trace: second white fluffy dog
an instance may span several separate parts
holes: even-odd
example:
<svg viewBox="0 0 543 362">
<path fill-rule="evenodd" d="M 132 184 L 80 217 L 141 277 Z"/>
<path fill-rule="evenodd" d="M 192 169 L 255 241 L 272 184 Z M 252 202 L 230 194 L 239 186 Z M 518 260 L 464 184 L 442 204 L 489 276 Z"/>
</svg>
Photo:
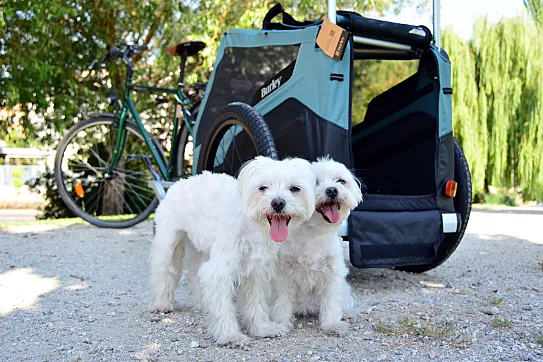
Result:
<svg viewBox="0 0 543 362">
<path fill-rule="evenodd" d="M 286 325 L 290 330 L 295 314 L 318 314 L 321 329 L 327 332 L 339 333 L 346 330 L 347 324 L 341 320 L 344 315 L 355 313 L 350 287 L 345 278 L 348 273 L 345 263 L 341 239 L 336 233 L 341 224 L 362 200 L 360 183 L 343 164 L 325 158 L 313 163 L 312 168 L 317 179 L 316 194 L 316 212 L 302 227 L 292 233 L 291 237 L 280 250 L 280 260 L 278 268 L 278 276 L 274 284 L 274 302 L 271 316 L 274 321 Z"/>
<path fill-rule="evenodd" d="M 208 317 L 208 331 L 217 344 L 245 344 L 250 339 L 241 332 L 236 316 L 236 307 L 233 300 L 239 284 L 238 306 L 242 322 L 251 336 L 276 336 L 287 332 L 285 326 L 270 321 L 268 304 L 270 281 L 274 278 L 278 250 L 287 236 L 311 216 L 315 207 L 315 179 L 308 161 L 297 159 L 278 161 L 263 157 L 258 157 L 242 168 L 237 180 L 227 175 L 206 173 L 178 182 L 168 190 L 167 196 L 160 204 L 155 213 L 157 230 L 151 253 L 152 285 L 152 309 L 162 311 L 172 310 L 174 306 L 174 293 L 181 277 L 185 246 L 191 250 L 191 258 L 198 253 L 198 260 L 190 260 L 197 269 L 192 277 L 199 300 Z"/>
</svg>

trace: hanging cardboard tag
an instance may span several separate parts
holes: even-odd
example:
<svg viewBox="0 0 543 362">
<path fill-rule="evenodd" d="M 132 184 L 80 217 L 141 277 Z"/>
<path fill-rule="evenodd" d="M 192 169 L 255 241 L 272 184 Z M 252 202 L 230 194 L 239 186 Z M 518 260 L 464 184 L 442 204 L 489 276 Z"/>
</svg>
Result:
<svg viewBox="0 0 543 362">
<path fill-rule="evenodd" d="M 343 56 L 346 46 L 349 34 L 348 31 L 335 24 L 331 23 L 325 15 L 321 28 L 317 37 L 317 45 L 322 49 L 325 54 L 334 59 L 341 60 Z"/>
</svg>

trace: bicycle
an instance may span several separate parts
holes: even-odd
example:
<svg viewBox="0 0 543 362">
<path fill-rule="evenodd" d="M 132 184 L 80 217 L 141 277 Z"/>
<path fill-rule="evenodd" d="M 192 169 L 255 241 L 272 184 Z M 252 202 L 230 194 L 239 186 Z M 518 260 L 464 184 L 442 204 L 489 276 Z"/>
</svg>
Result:
<svg viewBox="0 0 543 362">
<path fill-rule="evenodd" d="M 176 88 L 162 88 L 132 84 L 133 68 L 132 57 L 147 50 L 145 46 L 132 45 L 122 42 L 109 47 L 105 58 L 101 63 L 122 59 L 126 66 L 126 75 L 123 99 L 110 98 L 111 103 L 117 105 L 118 113 L 92 113 L 89 119 L 78 123 L 70 129 L 57 148 L 54 174 L 59 193 L 67 207 L 78 216 L 95 225 L 102 227 L 123 228 L 132 226 L 146 219 L 159 204 L 153 190 L 149 185 L 149 180 L 172 180 L 191 172 L 190 157 L 186 157 L 187 149 L 192 139 L 195 116 L 198 110 L 198 103 L 193 103 L 184 91 L 185 86 L 184 82 L 186 59 L 197 54 L 206 47 L 203 42 L 195 41 L 183 43 L 167 49 L 169 54 L 181 56 L 180 74 Z M 174 97 L 175 110 L 171 152 L 167 161 L 161 146 L 146 130 L 131 98 L 131 92 L 165 93 Z"/>
</svg>

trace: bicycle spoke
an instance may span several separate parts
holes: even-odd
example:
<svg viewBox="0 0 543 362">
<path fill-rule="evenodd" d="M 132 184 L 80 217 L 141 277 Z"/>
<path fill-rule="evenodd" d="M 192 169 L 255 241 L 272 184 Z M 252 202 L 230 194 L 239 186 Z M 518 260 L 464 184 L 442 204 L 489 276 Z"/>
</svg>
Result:
<svg viewBox="0 0 543 362">
<path fill-rule="evenodd" d="M 98 174 L 99 174 L 98 170 L 93 166 L 92 166 L 84 161 L 80 160 L 71 160 L 74 161 L 78 162 L 82 165 L 86 167 L 90 170 Z"/>
<path fill-rule="evenodd" d="M 95 192 L 94 203 L 92 204 L 90 204 L 90 200 L 88 201 L 89 205 L 89 209 L 92 213 L 92 210 L 95 210 L 95 207 L 99 205 L 98 204 L 101 198 L 101 194 L 100 191 L 103 187 L 103 184 L 100 184 L 96 193 Z"/>
<path fill-rule="evenodd" d="M 136 192 L 127 185 L 128 189 L 129 189 L 128 191 L 134 194 L 144 206 L 147 206 L 147 204 L 141 197 L 144 195 L 141 195 Z M 152 201 L 152 199 L 147 199 L 150 200 Z M 136 205 L 137 207 L 137 203 L 135 203 Z M 141 210 L 140 211 L 141 213 Z"/>
<path fill-rule="evenodd" d="M 235 140 L 236 134 L 234 134 L 234 139 L 233 144 L 234 150 L 235 150 L 238 157 L 240 167 L 243 163 L 243 160 L 238 151 Z M 232 171 L 234 171 L 233 169 Z"/>
<path fill-rule="evenodd" d="M 234 129 L 234 126 L 233 126 L 229 128 L 229 134 L 232 138 L 230 145 L 229 150 L 231 154 L 231 170 L 230 170 L 232 173 L 232 167 L 234 163 L 234 153 L 231 149 L 233 144 L 235 148 L 235 134 L 236 133 L 232 134 L 232 130 Z"/>
<path fill-rule="evenodd" d="M 130 205 L 125 199 L 123 196 L 123 195 L 120 190 L 116 187 L 113 188 L 113 189 L 115 193 L 119 196 L 119 199 L 122 199 L 124 205 L 125 204 L 126 204 L 131 214 L 135 214 L 134 213 Z M 124 207 L 123 210 L 124 212 Z M 141 213 L 141 210 L 140 211 Z"/>
<path fill-rule="evenodd" d="M 127 183 L 126 185 L 130 187 L 133 192 L 137 192 L 136 191 L 135 189 L 139 189 L 146 192 L 147 193 L 151 193 L 152 191 L 151 189 L 145 188 L 141 186 L 134 184 Z M 148 198 L 148 200 L 152 200 L 152 198 Z"/>
<path fill-rule="evenodd" d="M 97 151 L 96 151 L 92 148 L 88 150 L 92 153 L 93 153 L 94 157 L 105 166 L 109 165 L 108 164 L 107 162 L 102 159 L 99 155 Z"/>
</svg>

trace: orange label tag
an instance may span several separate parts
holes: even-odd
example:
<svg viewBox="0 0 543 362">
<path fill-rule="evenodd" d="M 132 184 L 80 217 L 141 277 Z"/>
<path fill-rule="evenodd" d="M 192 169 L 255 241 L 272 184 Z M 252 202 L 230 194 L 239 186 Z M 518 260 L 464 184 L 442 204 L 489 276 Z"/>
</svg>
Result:
<svg viewBox="0 0 543 362">
<path fill-rule="evenodd" d="M 349 32 L 337 25 L 330 22 L 327 17 L 323 17 L 323 22 L 316 41 L 317 45 L 322 49 L 325 54 L 334 59 L 341 60 L 343 56 L 346 46 L 349 34 Z"/>
</svg>

